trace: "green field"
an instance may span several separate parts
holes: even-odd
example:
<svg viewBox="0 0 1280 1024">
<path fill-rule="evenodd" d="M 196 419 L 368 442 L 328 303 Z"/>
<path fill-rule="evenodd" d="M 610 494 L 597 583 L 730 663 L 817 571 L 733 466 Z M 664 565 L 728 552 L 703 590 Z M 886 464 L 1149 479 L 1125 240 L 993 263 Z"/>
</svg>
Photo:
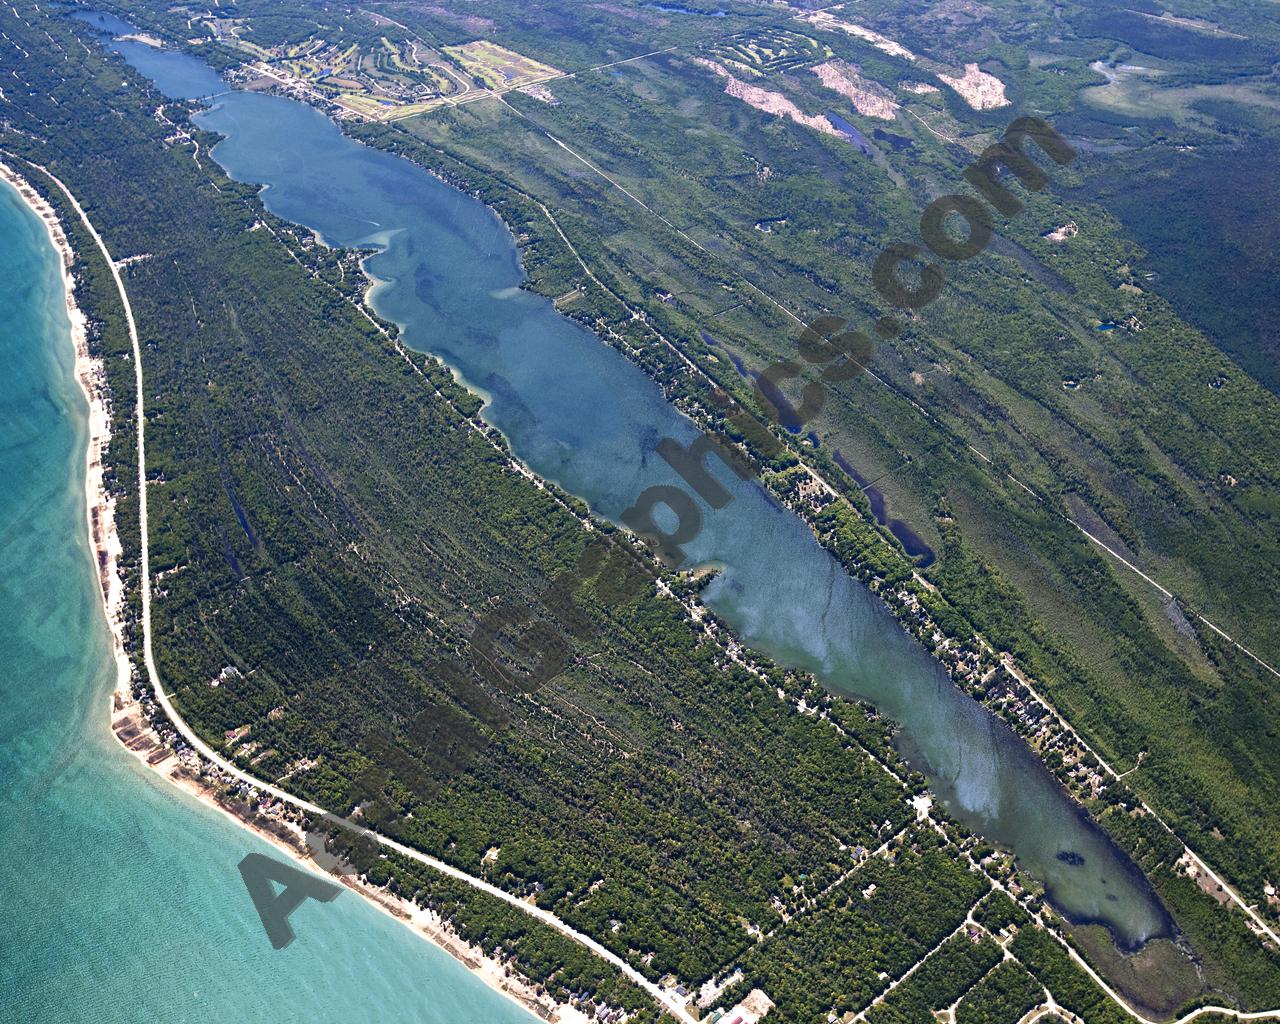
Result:
<svg viewBox="0 0 1280 1024">
<path fill-rule="evenodd" d="M 466 72 L 492 89 L 514 89 L 561 74 L 555 69 L 490 41 L 478 40 L 458 46 L 444 47 L 443 51 L 456 60 Z"/>
</svg>

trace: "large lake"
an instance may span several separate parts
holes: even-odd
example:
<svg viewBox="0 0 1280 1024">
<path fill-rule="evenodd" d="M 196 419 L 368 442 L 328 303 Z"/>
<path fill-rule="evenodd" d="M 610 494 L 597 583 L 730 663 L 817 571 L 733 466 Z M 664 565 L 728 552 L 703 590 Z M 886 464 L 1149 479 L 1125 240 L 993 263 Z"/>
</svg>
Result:
<svg viewBox="0 0 1280 1024">
<path fill-rule="evenodd" d="M 488 400 L 483 415 L 507 436 L 514 450 L 533 470 L 587 500 L 594 511 L 615 521 L 649 485 L 681 482 L 654 450 L 664 436 L 688 443 L 698 433 L 641 371 L 590 333 L 557 314 L 549 301 L 518 288 L 523 278 L 512 236 L 489 209 L 402 159 L 345 138 L 332 121 L 305 104 L 274 96 L 235 91 L 195 58 L 128 42 L 112 45 L 170 98 L 216 97 L 197 123 L 224 137 L 212 154 L 233 178 L 264 185 L 263 201 L 273 213 L 314 230 L 331 244 L 376 249 L 366 265 L 380 282 L 371 295 L 378 313 L 401 325 L 406 344 L 439 355 Z M 902 726 L 902 748 L 952 815 L 986 837 L 1013 850 L 1024 867 L 1045 884 L 1056 906 L 1078 920 L 1101 921 L 1128 946 L 1168 931 L 1168 918 L 1135 867 L 1075 806 L 1035 756 L 1001 721 L 956 689 L 936 661 L 902 629 L 875 596 L 848 576 L 796 517 L 778 506 L 756 483 L 740 481 L 726 471 L 720 477 L 735 499 L 719 511 L 703 506 L 704 528 L 686 548 L 694 561 L 717 565 L 722 571 L 706 592 L 707 603 L 753 646 L 789 666 L 812 670 L 836 691 L 867 699 Z M 124 23 L 99 19 L 99 27 L 121 34 Z"/>
</svg>

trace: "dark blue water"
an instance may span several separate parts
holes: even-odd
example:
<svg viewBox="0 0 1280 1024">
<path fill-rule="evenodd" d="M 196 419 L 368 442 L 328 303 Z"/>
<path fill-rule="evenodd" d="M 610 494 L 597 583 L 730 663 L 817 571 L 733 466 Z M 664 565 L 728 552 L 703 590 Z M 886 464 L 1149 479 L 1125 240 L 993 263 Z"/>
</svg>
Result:
<svg viewBox="0 0 1280 1024">
<path fill-rule="evenodd" d="M 880 128 L 875 128 L 872 136 L 878 140 L 886 142 L 896 151 L 906 150 L 912 148 L 914 144 L 913 139 L 895 134 L 886 131 Z"/>
<path fill-rule="evenodd" d="M 693 16 L 713 18 L 720 18 L 727 17 L 729 12 L 717 9 L 707 10 L 690 8 L 680 4 L 668 3 L 647 3 L 645 7 L 667 13 L 675 13 Z"/>
<path fill-rule="evenodd" d="M 906 522 L 888 517 L 886 500 L 882 492 L 870 484 L 848 461 L 840 452 L 835 451 L 832 458 L 859 486 L 867 496 L 873 513 L 879 523 L 888 528 L 895 538 L 899 540 L 907 554 L 918 560 L 921 567 L 927 567 L 935 561 L 935 554 L 925 541 Z"/>
<path fill-rule="evenodd" d="M 366 267 L 380 281 L 370 296 L 379 313 L 401 325 L 405 343 L 444 358 L 487 400 L 483 416 L 506 435 L 516 453 L 535 471 L 587 500 L 596 513 L 615 521 L 650 485 L 683 483 L 654 451 L 664 436 L 688 444 L 699 434 L 639 369 L 578 325 L 560 316 L 549 301 L 519 288 L 523 278 L 511 234 L 487 208 L 398 157 L 358 145 L 314 109 L 281 97 L 235 92 L 222 96 L 197 123 L 224 136 L 212 155 L 235 179 L 264 185 L 263 201 L 275 214 L 316 231 L 333 245 L 373 247 Z M 742 481 L 716 466 L 717 475 L 735 499 L 718 511 L 703 506 L 703 528 L 686 547 L 691 563 L 716 564 L 722 570 L 705 592 L 706 602 L 747 641 L 787 665 L 813 671 L 838 691 L 870 699 L 902 726 L 903 745 L 951 813 L 979 832 L 1013 849 L 1025 867 L 1045 883 L 1058 905 L 1078 919 L 1103 920 L 1125 941 L 1136 942 L 1165 930 L 1166 918 L 1138 872 L 1081 813 L 1034 755 L 1004 724 L 957 690 L 940 667 L 897 623 L 882 604 L 830 557 L 803 524 L 751 481 Z M 220 85 L 209 69 L 190 57 L 119 43 L 123 56 L 169 96 L 206 96 Z M 1063 850 L 1079 855 L 1070 864 L 1057 857 Z"/>
<path fill-rule="evenodd" d="M 869 141 L 857 128 L 835 113 L 827 113 L 825 116 L 841 135 L 848 139 L 853 145 L 866 155 L 874 155 L 874 150 Z"/>
</svg>

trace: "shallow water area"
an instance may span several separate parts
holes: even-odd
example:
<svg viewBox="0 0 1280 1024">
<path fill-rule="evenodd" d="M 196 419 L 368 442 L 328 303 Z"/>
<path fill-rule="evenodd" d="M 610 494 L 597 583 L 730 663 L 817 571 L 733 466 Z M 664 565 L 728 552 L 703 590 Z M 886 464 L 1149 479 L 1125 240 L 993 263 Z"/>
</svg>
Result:
<svg viewBox="0 0 1280 1024">
<path fill-rule="evenodd" d="M 74 363 L 58 257 L 42 224 L 10 187 L 0 182 L 0 448 L 0 619 L 5 625 L 0 645 L 0 846 L 0 1022 L 67 1024 L 236 1021 L 251 1024 L 306 1024 L 334 1020 L 372 1020 L 418 1024 L 529 1024 L 534 1018 L 469 975 L 463 966 L 350 892 L 330 904 L 306 903 L 290 918 L 299 937 L 283 951 L 272 951 L 236 866 L 249 851 L 283 858 L 267 844 L 158 778 L 123 749 L 110 734 L 109 712 L 115 669 L 87 534 L 84 486 L 88 406 L 73 376 Z"/>
<path fill-rule="evenodd" d="M 359 145 L 313 108 L 276 96 L 231 91 L 218 97 L 197 123 L 224 136 L 212 155 L 234 178 L 267 186 L 262 199 L 271 212 L 316 231 L 333 245 L 377 248 L 366 264 L 379 282 L 371 298 L 380 315 L 401 325 L 406 344 L 439 355 L 488 399 L 483 416 L 506 435 L 515 451 L 534 471 L 588 501 L 594 511 L 615 521 L 651 484 L 683 483 L 654 451 L 663 437 L 689 444 L 698 433 L 640 370 L 588 332 L 556 313 L 550 301 L 517 288 L 523 278 L 512 236 L 490 210 L 400 158 Z M 1167 918 L 1135 867 L 1080 812 L 1030 750 L 1004 724 L 956 689 L 938 663 L 901 629 L 880 601 L 846 574 L 803 525 L 759 487 L 715 469 L 735 499 L 719 511 L 703 506 L 703 529 L 686 549 L 692 563 L 723 567 L 706 592 L 707 603 L 749 643 L 787 665 L 810 669 L 837 691 L 868 699 L 902 726 L 901 749 L 928 775 L 935 794 L 965 824 L 1014 851 L 1027 869 L 1046 884 L 1056 905 L 1076 919 L 1101 921 L 1129 946 L 1167 931 Z M 190 57 L 117 42 L 122 54 L 169 95 L 203 96 L 218 90 L 209 70 Z"/>
</svg>

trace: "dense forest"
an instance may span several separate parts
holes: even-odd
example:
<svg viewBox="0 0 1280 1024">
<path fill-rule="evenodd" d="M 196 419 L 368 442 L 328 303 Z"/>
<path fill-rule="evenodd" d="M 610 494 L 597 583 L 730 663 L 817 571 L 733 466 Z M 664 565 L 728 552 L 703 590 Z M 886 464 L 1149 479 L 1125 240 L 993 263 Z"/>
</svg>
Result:
<svg viewBox="0 0 1280 1024">
<path fill-rule="evenodd" d="M 940 557 L 929 567 L 914 565 L 886 530 L 880 550 L 854 544 L 856 557 L 890 580 L 918 572 L 945 593 L 963 637 L 974 631 L 1015 658 L 1101 753 L 1120 766 L 1142 762 L 1127 784 L 1274 918 L 1262 891 L 1276 877 L 1274 784 L 1277 756 L 1273 676 L 1198 618 L 1202 613 L 1274 664 L 1276 406 L 1274 398 L 1177 316 L 1141 269 L 1143 253 L 1079 187 L 1106 165 L 1106 152 L 1086 148 L 1087 160 L 1072 168 L 1045 167 L 1053 188 L 1032 195 L 982 260 L 947 267 L 946 291 L 927 312 L 911 316 L 902 339 L 877 343 L 870 374 L 827 388 L 833 396 L 803 438 L 772 428 L 786 454 L 773 469 L 804 459 L 838 485 L 869 521 L 866 478 Z M 838 141 L 753 113 L 677 53 L 554 84 L 557 107 L 513 95 L 388 126 L 352 128 L 360 137 L 418 159 L 516 210 L 522 195 L 550 205 L 581 259 L 615 296 L 594 287 L 535 214 L 516 222 L 536 239 L 525 251 L 535 286 L 549 295 L 582 294 L 566 311 L 622 335 L 625 349 L 677 398 L 738 439 L 713 406 L 717 388 L 771 418 L 752 393 L 751 374 L 794 352 L 796 330 L 755 289 L 763 289 L 805 318 L 828 312 L 870 325 L 880 310 L 868 270 L 885 238 L 911 237 L 926 196 L 962 183 L 964 166 L 1014 115 L 966 111 L 950 97 L 920 101 L 919 114 L 960 141 L 943 147 L 915 121 L 900 125 L 911 145 L 882 148 L 874 160 Z M 1109 139 L 1116 132 L 1094 108 L 1080 105 L 1093 72 L 1043 73 L 1010 46 L 1000 52 L 1011 85 L 1062 112 L 1061 123 Z M 498 37 L 542 56 L 608 41 L 584 27 L 574 43 L 544 38 L 532 21 L 495 2 L 485 7 Z M 1085 538 L 1080 528 L 1177 588 L 1168 599 Z M 964 31 L 934 23 L 935 36 L 903 36 L 929 53 L 966 45 Z M 1183 129 L 1183 139 L 1230 144 L 1231 124 L 1199 120 Z M 828 32 L 822 43 L 871 69 L 885 59 Z M 1008 19 L 1005 11 L 988 22 L 1026 47 L 1036 18 Z M 427 38 L 452 38 L 468 30 L 424 15 L 411 22 Z M 904 22 L 892 4 L 868 9 L 871 24 L 892 36 Z M 793 97 L 817 95 L 815 82 L 793 73 L 770 82 Z M 1169 72 L 1178 83 L 1212 75 L 1212 54 Z M 1143 124 L 1129 137 L 1150 146 L 1172 144 L 1162 124 Z M 667 342 L 695 361 L 707 380 L 696 379 L 668 355 Z M 557 138 L 610 176 L 592 178 Z M 1250 17 L 1255 36 L 1274 38 L 1275 25 Z M 1047 236 L 1066 223 L 1076 232 L 1065 245 Z M 1100 44 L 1081 39 L 1063 45 L 1079 56 Z M 646 216 L 614 181 L 664 218 Z M 1165 207 L 1155 194 L 1145 199 L 1153 217 Z"/>
<path fill-rule="evenodd" d="M 14 66 L 31 94 L 5 124 L 4 149 L 51 167 L 78 193 L 116 254 L 150 254 L 127 273 L 145 339 L 157 659 L 184 715 L 245 768 L 532 899 L 648 970 L 696 984 L 742 970 L 728 997 L 765 987 L 785 1020 L 863 1008 L 923 955 L 942 946 L 867 1016 L 893 1022 L 955 1004 L 958 1021 L 998 1020 L 1044 988 L 1092 1024 L 1120 1014 L 1049 937 L 966 866 L 953 844 L 907 827 L 918 780 L 898 763 L 884 722 L 762 662 L 739 664 L 652 583 L 689 592 L 623 536 L 609 533 L 609 551 L 644 567 L 643 584 L 619 595 L 593 557 L 571 498 L 529 486 L 449 374 L 355 310 L 349 259 L 265 213 L 251 190 L 166 139 L 146 86 L 52 20 L 46 31 L 67 60 Z M 948 270 L 947 294 L 893 342 L 876 341 L 874 373 L 836 382 L 810 439 L 771 424 L 748 375 L 795 352 L 795 331 L 753 286 L 810 315 L 828 311 L 870 325 L 881 310 L 867 269 L 884 240 L 914 231 L 921 194 L 958 187 L 971 153 L 911 128 L 910 159 L 868 158 L 842 143 L 755 117 L 679 54 L 556 85 L 556 108 L 516 95 L 395 126 L 348 126 L 363 140 L 413 157 L 490 202 L 519 235 L 532 286 L 552 296 L 578 294 L 566 308 L 641 363 L 684 408 L 749 446 L 785 490 L 787 468 L 809 461 L 862 515 L 827 519 L 824 540 L 857 570 L 885 581 L 928 580 L 945 623 L 1012 653 L 1107 757 L 1143 768 L 1129 783 L 1247 893 L 1276 878 L 1273 689 L 1264 673 L 1194 619 L 1198 608 L 1272 657 L 1262 626 L 1274 616 L 1275 409 L 1270 397 L 1186 325 L 1132 272 L 1140 253 L 1100 208 L 1037 193 L 986 259 Z M 409 864 L 367 860 L 369 876 L 442 911 L 464 933 L 559 991 L 638 1008 L 645 999 L 562 939 Z M 1172 869 L 1178 849 L 1123 812 L 1121 795 L 1093 809 L 1148 872 L 1218 988 L 1246 1005 L 1275 1005 L 1277 974 L 1247 930 Z M 512 44 L 560 66 L 586 60 L 599 24 L 549 40 L 535 11 L 508 21 L 509 5 L 491 4 Z M 1161 603 L 1084 540 L 1063 512 L 1176 578 L 1181 602 Z M 131 380 L 109 282 L 89 263 L 81 283 L 114 379 Z M 575 145 L 689 232 L 670 234 L 545 139 L 547 130 Z M 938 555 L 933 566 L 916 564 L 867 501 L 867 478 Z M 989 132 L 1003 126 L 938 98 L 922 111 L 950 130 Z M 569 667 L 548 681 L 516 627 L 532 623 Z M 833 36 L 831 47 L 888 77 L 906 68 Z M 468 30 L 427 14 L 413 25 L 443 42 L 465 40 Z M 1041 233 L 1069 217 L 1082 229 L 1073 248 L 1054 247 Z M 1021 967 L 994 964 L 994 934 L 1009 926 Z M 304 37 L 329 17 L 308 7 L 296 24 L 256 28 Z M 119 469 L 123 534 L 134 536 L 128 469 Z M 590 282 L 558 236 L 563 228 L 604 288 Z M 8 35 L 28 39 L 41 28 L 5 14 Z M 127 410 L 121 417 L 114 463 L 127 468 Z M 796 713 L 799 698 L 825 702 L 826 719 Z M 726 419 L 717 392 L 757 414 Z M 1052 499 L 1049 507 L 1008 481 L 1010 471 Z M 1095 331 L 1132 314 L 1144 330 Z M 894 835 L 888 858 L 857 859 Z M 976 903 L 977 934 L 955 933 Z M 677 350 L 706 372 L 690 376 Z"/>
<path fill-rule="evenodd" d="M 177 704 L 208 741 L 249 770 L 533 899 L 658 976 L 700 981 L 736 962 L 753 943 L 752 931 L 772 931 L 860 864 L 854 851 L 878 846 L 915 816 L 907 800 L 920 785 L 896 760 L 885 723 L 846 701 L 834 722 L 795 709 L 812 682 L 736 661 L 691 622 L 683 605 L 651 584 L 622 595 L 587 572 L 564 619 L 591 623 L 577 634 L 532 597 L 582 562 L 588 539 L 571 505 L 514 472 L 500 443 L 467 420 L 476 405 L 429 360 L 408 354 L 329 283 L 341 254 L 314 248 L 308 236 L 268 216 L 254 194 L 167 137 L 141 80 L 91 52 L 82 60 L 15 67 L 33 93 L 2 139 L 7 153 L 50 168 L 80 197 L 114 253 L 135 255 L 125 279 L 143 338 L 156 660 Z M 556 936 L 443 882 L 378 858 L 365 871 L 445 913 L 466 936 L 516 954 L 520 968 L 566 992 L 639 1003 L 638 995 Z M 505 603 L 532 607 L 570 653 L 568 669 L 539 687 L 523 687 L 529 654 L 508 635 L 487 638 L 501 671 L 483 671 L 466 655 L 490 609 Z M 117 396 L 131 393 L 132 369 L 103 267 L 84 262 L 80 288 Z M 905 898 L 917 889 L 957 895 L 948 858 L 931 857 L 899 870 Z M 81 48 L 73 27 L 47 21 L 57 53 Z M 905 966 L 900 948 L 864 948 L 868 965 Z M 122 416 L 112 462 L 128 467 L 130 439 Z M 4 31 L 19 39 L 40 31 L 7 14 Z M 112 479 L 127 504 L 134 485 L 124 473 Z M 971 888 L 987 883 L 961 870 Z"/>
</svg>

